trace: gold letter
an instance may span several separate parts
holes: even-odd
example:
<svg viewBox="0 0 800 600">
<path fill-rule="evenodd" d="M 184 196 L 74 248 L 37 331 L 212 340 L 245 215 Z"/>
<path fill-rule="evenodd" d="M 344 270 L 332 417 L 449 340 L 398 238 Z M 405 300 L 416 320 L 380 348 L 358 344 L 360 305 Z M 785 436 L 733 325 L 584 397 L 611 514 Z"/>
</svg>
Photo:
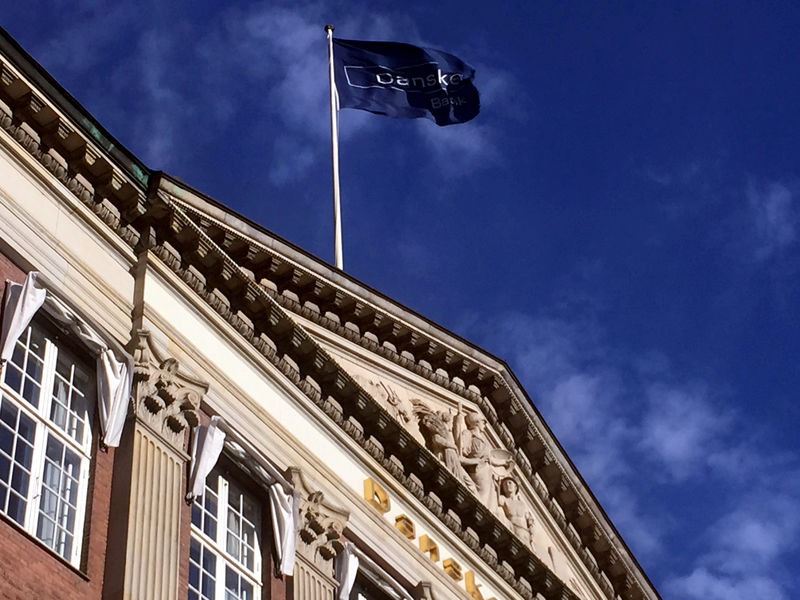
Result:
<svg viewBox="0 0 800 600">
<path fill-rule="evenodd" d="M 478 588 L 479 588 L 479 584 L 475 583 L 474 573 L 471 569 L 465 572 L 465 587 L 468 594 L 475 600 L 484 600 L 484 599 Z"/>
<path fill-rule="evenodd" d="M 402 514 L 395 517 L 395 526 L 403 535 L 409 539 L 413 539 L 416 537 L 415 530 L 415 525 L 406 515 Z"/>
<path fill-rule="evenodd" d="M 447 558 L 449 559 L 444 559 L 443 564 L 444 571 L 452 578 L 456 581 L 459 581 L 463 578 L 460 564 L 452 558 Z"/>
<path fill-rule="evenodd" d="M 374 480 L 370 476 L 364 480 L 364 498 L 374 507 L 380 512 L 384 514 L 388 512 L 391 506 L 389 497 L 385 490 Z"/>
<path fill-rule="evenodd" d="M 439 558 L 439 554 L 438 545 L 426 535 L 422 535 L 419 539 L 419 546 L 422 551 L 429 554 L 430 559 L 434 562 L 438 562 Z"/>
</svg>

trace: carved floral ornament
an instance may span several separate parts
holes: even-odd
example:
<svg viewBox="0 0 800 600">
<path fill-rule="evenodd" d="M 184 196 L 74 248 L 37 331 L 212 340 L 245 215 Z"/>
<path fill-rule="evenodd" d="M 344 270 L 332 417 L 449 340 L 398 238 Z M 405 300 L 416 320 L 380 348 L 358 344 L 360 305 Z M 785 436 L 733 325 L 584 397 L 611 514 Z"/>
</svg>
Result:
<svg viewBox="0 0 800 600">
<path fill-rule="evenodd" d="M 171 357 L 163 357 L 154 346 L 149 330 L 138 330 L 135 335 L 133 387 L 135 414 L 157 432 L 180 448 L 184 432 L 198 423 L 197 410 L 203 397 L 208 389 L 208 384 L 190 377 L 180 371 L 180 366 L 177 360 Z"/>
</svg>

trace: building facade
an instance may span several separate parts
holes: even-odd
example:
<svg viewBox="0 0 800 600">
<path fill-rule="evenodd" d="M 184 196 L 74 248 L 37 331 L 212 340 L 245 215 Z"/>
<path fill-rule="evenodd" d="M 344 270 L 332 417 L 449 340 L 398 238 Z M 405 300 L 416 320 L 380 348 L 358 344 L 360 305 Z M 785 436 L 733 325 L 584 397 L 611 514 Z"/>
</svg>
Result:
<svg viewBox="0 0 800 600">
<path fill-rule="evenodd" d="M 196 599 L 225 598 L 405 600 L 657 599 L 657 592 L 505 363 L 169 176 L 149 169 L 122 147 L 3 31 L 0 37 L 0 279 L 3 283 L 3 329 L 0 385 L 0 598 Z"/>
</svg>

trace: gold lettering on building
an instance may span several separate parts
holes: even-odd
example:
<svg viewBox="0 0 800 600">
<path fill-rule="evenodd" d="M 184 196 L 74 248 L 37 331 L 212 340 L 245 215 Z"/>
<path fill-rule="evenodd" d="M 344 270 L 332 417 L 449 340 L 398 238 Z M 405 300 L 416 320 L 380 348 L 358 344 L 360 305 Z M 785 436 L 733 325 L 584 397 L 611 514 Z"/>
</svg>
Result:
<svg viewBox="0 0 800 600">
<path fill-rule="evenodd" d="M 465 584 L 465 588 L 468 594 L 475 600 L 484 600 L 484 599 L 479 589 L 480 585 L 475 582 L 475 578 L 473 570 L 469 570 L 464 573 Z"/>
<path fill-rule="evenodd" d="M 439 562 L 439 552 L 438 545 L 431 539 L 426 535 L 422 535 L 419 539 L 419 546 L 421 550 L 429 555 L 430 559 L 434 562 Z"/>
<path fill-rule="evenodd" d="M 448 558 L 443 560 L 443 568 L 446 574 L 456 581 L 459 581 L 463 578 L 461 565 L 453 558 Z"/>
<path fill-rule="evenodd" d="M 416 537 L 415 526 L 413 522 L 404 514 L 400 514 L 395 517 L 395 527 L 407 538 L 412 540 Z"/>
<path fill-rule="evenodd" d="M 387 493 L 375 480 L 369 477 L 364 480 L 364 498 L 374 507 L 380 512 L 384 514 L 390 511 L 391 504 L 390 499 Z"/>
<path fill-rule="evenodd" d="M 462 566 L 453 558 L 447 558 L 442 561 L 443 571 L 456 582 L 464 581 L 464 589 L 472 600 L 485 600 L 480 590 L 481 585 L 476 580 L 474 572 L 470 569 L 463 573 Z M 364 497 L 367 502 L 382 514 L 388 513 L 391 508 L 391 501 L 389 495 L 381 485 L 371 477 L 367 477 L 363 483 Z M 395 515 L 395 527 L 402 535 L 411 540 L 416 539 L 416 525 L 406 514 Z M 425 534 L 421 534 L 418 539 L 420 550 L 429 556 L 430 560 L 434 562 L 440 562 L 440 551 L 437 543 Z M 494 596 L 487 600 L 497 600 Z"/>
</svg>

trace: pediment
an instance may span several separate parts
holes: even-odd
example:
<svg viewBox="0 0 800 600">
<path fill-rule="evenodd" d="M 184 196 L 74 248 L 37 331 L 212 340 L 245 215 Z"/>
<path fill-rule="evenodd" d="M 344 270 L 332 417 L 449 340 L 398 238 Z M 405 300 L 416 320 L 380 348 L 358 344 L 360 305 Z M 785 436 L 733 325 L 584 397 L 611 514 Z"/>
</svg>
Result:
<svg viewBox="0 0 800 600">
<path fill-rule="evenodd" d="M 345 371 L 413 437 L 426 448 L 493 514 L 558 577 L 582 597 L 593 597 L 580 582 L 586 580 L 584 563 L 575 553 L 537 491 L 544 488 L 544 483 L 528 478 L 516 462 L 514 449 L 505 446 L 500 432 L 493 430 L 480 406 L 411 372 L 384 364 L 376 357 L 365 356 L 354 348 L 352 353 L 339 339 L 334 342 L 324 336 L 316 339 Z"/>
</svg>

